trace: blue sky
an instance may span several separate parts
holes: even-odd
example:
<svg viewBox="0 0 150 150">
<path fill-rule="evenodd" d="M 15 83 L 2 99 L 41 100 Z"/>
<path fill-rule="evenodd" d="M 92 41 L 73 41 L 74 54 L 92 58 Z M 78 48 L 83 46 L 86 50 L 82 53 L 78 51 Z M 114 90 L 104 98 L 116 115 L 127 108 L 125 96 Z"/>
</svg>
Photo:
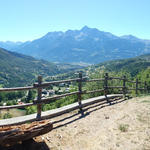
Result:
<svg viewBox="0 0 150 150">
<path fill-rule="evenodd" d="M 55 31 L 65 31 L 69 29 L 80 29 L 86 25 L 92 28 L 97 28 L 102 31 L 107 31 L 119 36 L 124 35 L 131 34 L 144 39 L 150 39 L 150 0 L 0 0 L 0 41 L 24 41 L 36 39 L 44 35 L 48 32 Z"/>
</svg>

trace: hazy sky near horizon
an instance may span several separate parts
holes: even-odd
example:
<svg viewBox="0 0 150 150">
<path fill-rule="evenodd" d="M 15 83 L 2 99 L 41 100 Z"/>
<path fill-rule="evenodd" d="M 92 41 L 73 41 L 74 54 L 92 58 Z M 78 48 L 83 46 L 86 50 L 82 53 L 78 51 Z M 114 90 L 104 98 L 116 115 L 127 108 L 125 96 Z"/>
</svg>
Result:
<svg viewBox="0 0 150 150">
<path fill-rule="evenodd" d="M 102 31 L 110 32 L 118 36 L 131 34 L 140 38 L 146 39 L 150 39 L 150 0 L 0 0 L 0 41 L 24 41 L 31 40 L 39 38 L 44 35 L 48 32 L 57 31 L 65 31 L 69 29 L 80 29 L 86 25 L 92 28 L 96 28 Z"/>
</svg>

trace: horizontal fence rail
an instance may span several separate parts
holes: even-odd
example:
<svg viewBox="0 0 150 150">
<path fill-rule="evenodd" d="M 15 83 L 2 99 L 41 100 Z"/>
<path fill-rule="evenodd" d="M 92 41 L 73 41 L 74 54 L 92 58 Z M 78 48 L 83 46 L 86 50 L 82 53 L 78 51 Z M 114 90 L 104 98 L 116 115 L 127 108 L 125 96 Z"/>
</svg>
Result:
<svg viewBox="0 0 150 150">
<path fill-rule="evenodd" d="M 40 84 L 36 83 L 34 85 L 35 88 L 40 87 L 47 87 L 53 84 L 56 84 L 65 83 L 79 81 L 81 79 L 79 78 L 75 78 L 77 79 L 64 80 L 57 81 L 47 82 L 43 83 L 39 85 Z"/>
<path fill-rule="evenodd" d="M 42 99 L 39 101 L 35 100 L 34 102 L 35 104 L 39 104 L 44 103 L 51 102 L 64 97 L 74 95 L 76 95 L 80 92 L 76 91 L 78 92 L 73 92 L 65 94 L 60 95 L 47 98 Z"/>
<path fill-rule="evenodd" d="M 99 81 L 103 81 L 106 80 L 102 78 L 100 79 L 95 79 L 87 80 L 83 80 L 83 82 L 95 82 Z"/>
<path fill-rule="evenodd" d="M 29 86 L 27 87 L 23 87 L 9 88 L 0 88 L 0 92 L 8 92 L 21 91 L 28 90 L 35 89 L 37 88 L 33 86 Z"/>
<path fill-rule="evenodd" d="M 21 108 L 22 108 L 30 106 L 35 105 L 33 102 L 32 103 L 28 103 L 20 105 L 16 105 L 6 106 L 0 106 L 0 110 L 8 109 Z"/>
<path fill-rule="evenodd" d="M 37 95 L 37 100 L 33 100 L 33 102 L 20 105 L 2 106 L 0 106 L 0 110 L 7 109 L 22 108 L 34 105 L 37 105 L 37 114 L 36 119 L 39 120 L 41 119 L 42 108 L 42 104 L 45 104 L 50 102 L 54 102 L 58 99 L 68 96 L 77 95 L 78 105 L 78 107 L 82 113 L 82 94 L 88 94 L 99 93 L 103 92 L 103 94 L 105 97 L 108 103 L 112 104 L 111 103 L 109 100 L 108 96 L 107 96 L 110 90 L 118 89 L 122 93 L 124 97 L 126 97 L 128 93 L 128 91 L 134 90 L 136 95 L 138 94 L 138 91 L 145 91 L 146 94 L 148 90 L 148 86 L 146 82 L 137 81 L 139 80 L 137 78 L 136 81 L 131 81 L 126 78 L 126 76 L 120 77 L 109 77 L 108 73 L 105 74 L 104 78 L 93 79 L 89 79 L 86 77 L 82 77 L 82 73 L 80 72 L 78 78 L 65 80 L 56 81 L 46 82 L 42 82 L 42 76 L 39 76 L 38 78 L 38 82 L 33 84 L 33 86 L 22 87 L 10 88 L 0 88 L 0 92 L 11 92 L 16 91 L 29 90 L 36 89 L 37 91 L 38 97 Z M 76 82 L 78 85 L 78 90 L 73 92 L 63 94 L 50 97 L 46 98 L 42 98 L 42 89 L 48 87 L 52 85 L 64 83 L 70 83 L 72 82 Z M 97 82 L 99 81 L 103 81 L 103 89 L 98 89 L 90 91 L 84 90 L 83 89 L 83 83 Z M 119 80 L 122 85 L 113 86 L 113 85 L 110 86 L 109 82 L 111 82 L 111 80 Z M 136 87 L 134 88 L 130 86 L 129 88 L 127 85 L 128 82 L 133 85 Z M 138 85 L 142 84 L 145 87 L 141 87 Z"/>
</svg>

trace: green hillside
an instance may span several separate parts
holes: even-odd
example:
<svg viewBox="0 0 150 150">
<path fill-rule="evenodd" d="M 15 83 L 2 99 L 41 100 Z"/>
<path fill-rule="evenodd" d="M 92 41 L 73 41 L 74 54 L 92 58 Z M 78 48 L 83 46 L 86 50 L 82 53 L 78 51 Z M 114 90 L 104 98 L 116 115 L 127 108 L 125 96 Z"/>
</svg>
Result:
<svg viewBox="0 0 150 150">
<path fill-rule="evenodd" d="M 143 82 L 144 83 L 146 80 L 148 91 L 150 91 L 150 54 L 145 54 L 147 55 L 142 55 L 134 58 L 119 60 L 110 61 L 106 62 L 91 66 L 85 69 L 84 69 L 87 75 L 88 73 L 89 78 L 104 78 L 104 76 L 106 72 L 108 73 L 110 77 L 123 77 L 124 75 L 126 76 L 128 80 L 135 81 L 136 81 L 137 78 L 138 80 Z M 99 89 L 103 88 L 102 84 L 96 83 L 90 83 L 88 84 L 87 85 L 87 89 L 93 90 L 94 89 Z M 110 79 L 109 84 L 109 85 L 118 86 L 118 85 L 122 86 L 123 83 L 118 80 L 115 80 L 111 81 Z M 135 84 L 134 84 L 127 82 L 126 85 L 130 87 L 135 88 Z M 120 92 L 116 89 L 114 89 L 109 92 L 113 93 L 117 93 Z M 140 88 L 144 88 L 144 84 L 141 84 L 139 86 Z M 135 91 L 131 91 L 131 94 L 135 95 Z M 140 92 L 139 93 L 140 95 Z"/>
<path fill-rule="evenodd" d="M 66 68 L 62 67 L 61 69 L 61 65 L 57 65 L 43 60 L 39 60 L 35 59 L 32 57 L 16 53 L 7 51 L 7 50 L 0 48 L 0 86 L 6 87 L 23 86 L 33 83 L 36 79 L 38 75 L 47 76 L 55 75 L 59 73 L 62 73 L 72 70 L 71 65 L 69 68 L 65 67 Z M 74 70 L 76 67 L 73 68 Z"/>
<path fill-rule="evenodd" d="M 127 72 L 131 74 L 131 76 L 135 76 L 140 72 L 146 69 L 150 66 L 150 54 L 145 54 L 147 55 L 142 55 L 134 58 L 119 60 L 110 61 L 102 63 L 99 64 L 94 66 L 95 68 L 99 68 L 103 69 L 102 68 L 108 71 L 113 72 L 111 71 L 116 72 L 121 72 L 119 71 Z"/>
</svg>

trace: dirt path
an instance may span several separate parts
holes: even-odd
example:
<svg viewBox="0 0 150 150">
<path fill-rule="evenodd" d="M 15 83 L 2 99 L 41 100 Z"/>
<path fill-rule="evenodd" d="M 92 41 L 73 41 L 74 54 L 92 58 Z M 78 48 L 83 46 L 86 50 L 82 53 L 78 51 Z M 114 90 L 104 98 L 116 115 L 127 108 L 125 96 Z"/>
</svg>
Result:
<svg viewBox="0 0 150 150">
<path fill-rule="evenodd" d="M 58 122 L 53 125 L 55 129 L 47 134 L 43 135 L 42 138 L 46 143 L 51 150 L 150 150 L 150 96 L 146 96 L 148 97 L 143 97 L 131 99 L 114 105 L 103 107 L 97 104 L 91 108 L 87 109 L 83 118 L 75 111 L 53 119 Z M 59 121 L 65 117 L 66 119 L 60 122 Z"/>
</svg>

